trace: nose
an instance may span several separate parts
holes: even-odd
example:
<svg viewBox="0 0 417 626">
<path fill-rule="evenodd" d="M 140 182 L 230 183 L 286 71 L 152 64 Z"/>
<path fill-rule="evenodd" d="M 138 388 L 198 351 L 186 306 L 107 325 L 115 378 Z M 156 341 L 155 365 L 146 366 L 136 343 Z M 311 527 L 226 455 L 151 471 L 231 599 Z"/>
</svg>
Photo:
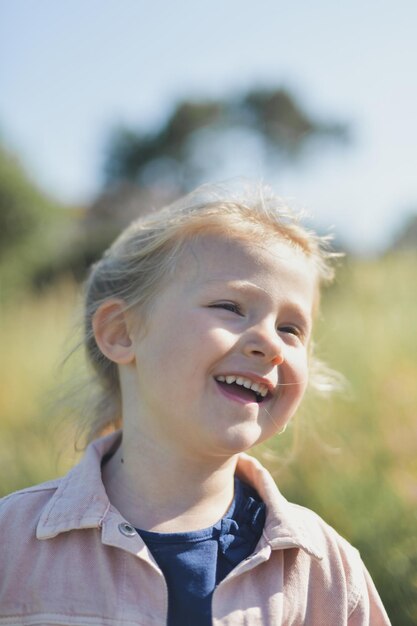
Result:
<svg viewBox="0 0 417 626">
<path fill-rule="evenodd" d="M 244 347 L 244 352 L 246 356 L 255 357 L 273 365 L 279 365 L 283 363 L 284 359 L 284 348 L 283 343 L 276 330 L 275 324 L 270 327 L 265 324 L 253 327 L 248 331 Z"/>
</svg>

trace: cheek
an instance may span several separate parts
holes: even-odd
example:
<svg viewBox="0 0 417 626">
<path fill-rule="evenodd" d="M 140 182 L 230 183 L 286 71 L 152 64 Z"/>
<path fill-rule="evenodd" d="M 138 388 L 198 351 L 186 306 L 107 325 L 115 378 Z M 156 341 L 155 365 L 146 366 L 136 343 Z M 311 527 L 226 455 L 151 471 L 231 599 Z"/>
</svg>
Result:
<svg viewBox="0 0 417 626">
<path fill-rule="evenodd" d="M 298 398 L 302 397 L 307 389 L 309 372 L 308 369 L 308 360 L 306 350 L 298 350 L 287 356 L 287 359 L 284 358 L 284 364 L 282 370 L 281 382 L 288 386 L 288 390 L 291 391 L 291 395 Z"/>
<path fill-rule="evenodd" d="M 297 398 L 296 402 L 298 406 L 302 401 L 308 386 L 309 377 L 309 373 L 308 362 L 307 356 L 305 356 L 300 364 L 299 371 L 299 383 Z"/>
<path fill-rule="evenodd" d="M 208 343 L 212 343 L 214 347 L 215 346 L 221 347 L 228 346 L 232 347 L 236 342 L 236 335 L 228 330 L 221 328 L 216 327 L 212 327 L 205 330 L 204 336 L 206 337 Z"/>
<path fill-rule="evenodd" d="M 308 374 L 308 359 L 307 350 L 301 347 L 296 348 L 291 348 L 284 353 L 284 367 L 286 364 L 290 375 L 294 380 L 298 380 L 305 379 Z"/>
<path fill-rule="evenodd" d="M 179 332 L 183 339 L 185 348 L 187 347 L 191 355 L 202 353 L 206 356 L 210 355 L 214 357 L 225 353 L 235 345 L 236 341 L 236 336 L 232 333 L 224 328 L 205 323 L 204 320 L 192 320 L 183 326 Z"/>
<path fill-rule="evenodd" d="M 305 352 L 303 356 L 300 360 L 300 379 L 302 379 L 304 391 L 307 387 L 308 385 L 309 373 L 308 355 Z"/>
</svg>

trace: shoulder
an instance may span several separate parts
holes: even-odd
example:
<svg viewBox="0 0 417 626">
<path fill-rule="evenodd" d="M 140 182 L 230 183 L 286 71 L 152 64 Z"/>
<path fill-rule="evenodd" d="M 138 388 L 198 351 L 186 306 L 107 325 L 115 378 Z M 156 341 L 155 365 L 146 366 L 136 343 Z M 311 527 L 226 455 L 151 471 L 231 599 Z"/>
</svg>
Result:
<svg viewBox="0 0 417 626">
<path fill-rule="evenodd" d="M 270 473 L 255 459 L 246 455 L 239 455 L 237 470 L 243 478 L 257 490 L 267 507 L 267 516 L 263 534 L 262 548 L 267 543 L 272 550 L 269 571 L 273 572 L 276 565 L 283 567 L 284 585 L 288 590 L 289 597 L 305 598 L 311 615 L 318 616 L 309 622 L 313 624 L 323 623 L 323 608 L 334 607 L 335 598 L 344 617 L 335 619 L 332 623 L 341 623 L 347 614 L 351 624 L 390 624 L 380 599 L 358 551 L 332 527 L 317 514 L 308 508 L 290 502 L 282 495 Z M 301 614 L 292 621 L 288 619 L 288 623 L 301 623 L 307 613 L 301 601 Z M 371 622 L 367 617 L 372 616 Z"/>
<path fill-rule="evenodd" d="M 21 590 L 25 589 L 28 598 L 35 588 L 32 577 L 28 575 L 29 570 L 34 577 L 41 579 L 44 566 L 49 567 L 52 562 L 50 558 L 45 559 L 46 542 L 42 542 L 37 539 L 37 528 L 43 512 L 58 488 L 59 481 L 53 481 L 18 491 L 0 499 L 0 535 L 2 539 L 0 543 L 0 603 L 4 611 L 9 603 L 21 602 L 18 597 Z"/>
<path fill-rule="evenodd" d="M 2 515 L 12 507 L 18 504 L 33 502 L 49 497 L 55 492 L 63 478 L 55 478 L 55 479 L 29 487 L 16 491 L 0 498 L 0 520 Z"/>
<path fill-rule="evenodd" d="M 292 514 L 297 521 L 298 527 L 302 529 L 302 533 L 315 548 L 323 564 L 328 563 L 333 566 L 342 568 L 346 572 L 353 570 L 358 572 L 362 571 L 363 565 L 359 551 L 345 538 L 315 512 L 307 508 L 297 504 L 290 503 Z"/>
<path fill-rule="evenodd" d="M 345 551 L 356 557 L 359 556 L 359 551 L 355 548 L 318 514 L 312 510 L 297 504 L 289 503 L 293 516 L 297 519 L 298 523 L 313 541 L 320 546 L 325 555 L 329 548 L 335 547 L 339 550 Z"/>
<path fill-rule="evenodd" d="M 12 493 L 0 499 L 0 535 L 7 540 L 3 542 L 2 550 L 6 550 L 14 544 L 18 544 L 27 543 L 32 536 L 34 540 L 36 536 L 36 528 L 43 510 L 57 490 L 60 484 L 62 479 L 56 479 Z"/>
<path fill-rule="evenodd" d="M 309 574 L 318 581 L 321 577 L 322 588 L 327 587 L 334 593 L 336 587 L 338 588 L 337 597 L 345 597 L 347 612 L 348 616 L 361 612 L 370 610 L 371 606 L 377 606 L 381 613 L 385 614 L 377 592 L 359 552 L 354 546 L 315 512 L 298 504 L 290 504 L 293 514 L 297 518 L 320 555 L 320 559 L 310 559 Z"/>
</svg>

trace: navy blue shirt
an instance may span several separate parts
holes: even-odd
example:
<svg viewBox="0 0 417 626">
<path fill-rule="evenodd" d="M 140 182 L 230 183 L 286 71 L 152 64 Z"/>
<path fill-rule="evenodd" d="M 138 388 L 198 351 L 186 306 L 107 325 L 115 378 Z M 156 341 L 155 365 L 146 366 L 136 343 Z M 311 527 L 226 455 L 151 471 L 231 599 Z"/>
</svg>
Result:
<svg viewBox="0 0 417 626">
<path fill-rule="evenodd" d="M 183 533 L 160 533 L 138 530 L 164 575 L 168 589 L 168 626 L 184 626 L 188 625 L 211 626 L 211 602 L 214 589 L 229 573 L 237 565 L 252 553 L 262 534 L 265 521 L 265 506 L 254 489 L 235 478 L 235 493 L 233 502 L 229 510 L 223 518 L 213 526 L 202 530 Z"/>
</svg>

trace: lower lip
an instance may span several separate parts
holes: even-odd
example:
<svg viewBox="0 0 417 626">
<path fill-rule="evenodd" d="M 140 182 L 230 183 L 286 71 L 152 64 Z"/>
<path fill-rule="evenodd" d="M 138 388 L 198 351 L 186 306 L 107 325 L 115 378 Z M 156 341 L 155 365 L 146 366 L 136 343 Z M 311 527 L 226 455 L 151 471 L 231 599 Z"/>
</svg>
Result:
<svg viewBox="0 0 417 626">
<path fill-rule="evenodd" d="M 223 395 L 229 399 L 241 404 L 247 405 L 249 404 L 253 404 L 257 406 L 260 404 L 254 400 L 247 399 L 242 397 L 235 394 L 230 390 L 230 391 L 226 388 L 222 386 L 215 381 L 216 383 L 217 388 Z"/>
</svg>

